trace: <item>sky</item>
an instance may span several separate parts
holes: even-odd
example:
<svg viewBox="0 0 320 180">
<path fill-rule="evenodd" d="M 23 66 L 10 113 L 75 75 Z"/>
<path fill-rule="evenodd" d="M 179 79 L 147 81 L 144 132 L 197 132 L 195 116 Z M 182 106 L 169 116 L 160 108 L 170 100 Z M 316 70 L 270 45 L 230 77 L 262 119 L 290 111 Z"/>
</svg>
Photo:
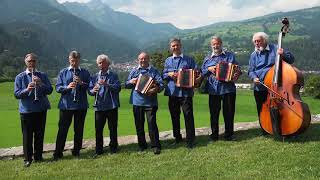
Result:
<svg viewBox="0 0 320 180">
<path fill-rule="evenodd" d="M 181 29 L 185 29 L 194 28 L 211 24 L 224 21 L 238 21 L 281 11 L 284 12 L 317 6 L 320 6 L 320 0 L 277 0 L 273 1 L 267 0 L 101 0 L 111 7 L 114 10 L 133 14 L 138 16 L 147 22 L 156 23 L 164 23 L 169 22 Z M 86 3 L 91 0 L 57 0 L 61 3 L 66 1 Z"/>
</svg>

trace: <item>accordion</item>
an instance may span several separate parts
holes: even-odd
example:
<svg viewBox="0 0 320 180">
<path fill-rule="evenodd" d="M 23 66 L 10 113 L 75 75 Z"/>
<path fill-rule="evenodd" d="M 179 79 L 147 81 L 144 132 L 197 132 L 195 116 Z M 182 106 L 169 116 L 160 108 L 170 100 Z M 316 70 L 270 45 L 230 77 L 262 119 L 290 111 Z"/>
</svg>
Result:
<svg viewBox="0 0 320 180">
<path fill-rule="evenodd" d="M 154 80 L 149 76 L 145 74 L 144 75 L 140 74 L 137 81 L 135 88 L 135 90 L 143 94 L 146 94 L 151 87 L 151 86 L 154 82 Z"/>
<path fill-rule="evenodd" d="M 193 69 L 181 69 L 177 72 L 178 74 L 176 84 L 177 87 L 189 88 L 193 88 L 195 85 L 195 80 L 197 73 L 198 72 Z"/>
<path fill-rule="evenodd" d="M 216 79 L 220 81 L 224 81 L 227 82 L 232 81 L 236 81 L 239 77 L 241 75 L 241 71 L 239 66 L 231 63 L 223 62 L 221 62 L 217 64 L 216 69 Z"/>
</svg>

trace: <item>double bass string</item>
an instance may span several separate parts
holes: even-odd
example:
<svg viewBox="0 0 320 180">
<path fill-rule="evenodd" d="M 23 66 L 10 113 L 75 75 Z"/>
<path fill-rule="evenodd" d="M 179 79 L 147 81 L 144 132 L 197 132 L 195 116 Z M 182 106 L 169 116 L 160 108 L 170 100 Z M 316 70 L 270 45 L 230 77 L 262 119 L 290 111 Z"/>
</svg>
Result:
<svg viewBox="0 0 320 180">
<path fill-rule="evenodd" d="M 275 94 L 283 100 L 287 101 L 289 104 L 289 101 L 278 93 L 273 90 L 262 82 L 260 80 L 259 83 L 265 87 L 270 91 Z"/>
<path fill-rule="evenodd" d="M 265 87 L 270 91 L 278 96 L 283 100 L 284 100 L 289 104 L 284 103 L 287 107 L 299 117 L 302 119 L 303 119 L 303 117 L 290 107 L 289 102 L 286 98 L 283 97 L 278 93 L 273 90 L 262 82 L 260 80 L 259 83 Z"/>
</svg>

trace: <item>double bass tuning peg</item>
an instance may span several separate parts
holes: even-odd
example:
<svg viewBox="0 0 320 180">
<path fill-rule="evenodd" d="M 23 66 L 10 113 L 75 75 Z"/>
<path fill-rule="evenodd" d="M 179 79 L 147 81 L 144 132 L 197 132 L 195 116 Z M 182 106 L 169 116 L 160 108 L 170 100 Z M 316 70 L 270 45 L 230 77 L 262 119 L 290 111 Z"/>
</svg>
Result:
<svg viewBox="0 0 320 180">
<path fill-rule="evenodd" d="M 282 19 L 282 23 L 285 25 L 289 25 L 289 21 L 287 17 L 285 17 Z"/>
<path fill-rule="evenodd" d="M 289 32 L 289 19 L 286 17 L 285 17 L 282 19 L 282 23 L 283 25 L 281 29 L 282 34 L 283 38 L 286 34 L 287 33 Z"/>
</svg>

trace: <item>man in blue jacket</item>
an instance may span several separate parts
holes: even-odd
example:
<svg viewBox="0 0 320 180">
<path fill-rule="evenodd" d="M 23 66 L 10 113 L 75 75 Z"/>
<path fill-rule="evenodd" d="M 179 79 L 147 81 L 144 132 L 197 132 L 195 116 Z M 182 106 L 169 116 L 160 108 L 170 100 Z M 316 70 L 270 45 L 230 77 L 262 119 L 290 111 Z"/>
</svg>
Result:
<svg viewBox="0 0 320 180">
<path fill-rule="evenodd" d="M 170 47 L 170 51 L 172 52 L 172 56 L 168 57 L 165 61 L 163 73 L 163 79 L 167 81 L 168 83 L 165 89 L 164 95 L 169 96 L 169 100 L 168 104 L 172 122 L 173 128 L 173 135 L 175 138 L 175 143 L 180 143 L 182 140 L 180 129 L 180 118 L 181 108 L 183 111 L 185 122 L 186 132 L 187 148 L 193 148 L 195 144 L 195 130 L 193 110 L 193 98 L 194 92 L 192 88 L 187 88 L 177 87 L 176 84 L 178 72 L 181 69 L 197 69 L 197 66 L 194 60 L 190 57 L 183 54 L 181 50 L 181 40 L 176 38 L 172 38 L 169 43 Z M 201 80 L 201 76 L 196 81 L 196 85 Z"/>
<path fill-rule="evenodd" d="M 269 36 L 263 32 L 258 32 L 253 35 L 252 41 L 256 49 L 252 53 L 249 60 L 249 67 L 248 74 L 250 78 L 254 83 L 254 94 L 257 108 L 258 116 L 259 116 L 263 104 L 267 98 L 268 94 L 268 90 L 259 82 L 264 82 L 264 79 L 267 73 L 270 69 L 275 63 L 276 57 L 278 53 L 283 60 L 290 64 L 294 63 L 294 56 L 290 52 L 278 47 L 274 44 L 269 44 L 268 40 Z"/>
<path fill-rule="evenodd" d="M 158 127 L 156 121 L 156 113 L 158 109 L 157 93 L 161 92 L 163 89 L 163 82 L 160 73 L 153 67 L 149 64 L 150 60 L 149 55 L 145 52 L 141 52 L 138 57 L 139 66 L 131 71 L 125 84 L 126 88 L 132 89 L 130 98 L 130 102 L 133 106 L 133 111 L 135 122 L 136 129 L 140 151 L 144 151 L 147 147 L 144 128 L 145 116 L 146 115 L 148 126 L 150 139 L 154 154 L 160 154 L 161 147 L 159 139 L 159 132 Z M 140 74 L 145 75 L 152 78 L 153 82 L 150 89 L 145 93 L 140 92 L 135 89 Z"/>
<path fill-rule="evenodd" d="M 19 108 L 23 138 L 24 165 L 25 167 L 29 167 L 33 161 L 32 156 L 34 155 L 34 159 L 37 163 L 37 161 L 42 161 L 43 145 L 44 135 L 46 122 L 47 110 L 50 109 L 50 104 L 48 100 L 47 95 L 52 93 L 53 89 L 47 75 L 44 73 L 37 70 L 36 67 L 37 56 L 32 53 L 25 55 L 25 62 L 27 69 L 16 76 L 14 86 L 14 94 L 17 99 L 19 99 Z M 33 152 L 33 143 L 34 145 L 34 154 Z"/>
<path fill-rule="evenodd" d="M 95 97 L 94 107 L 95 113 L 95 121 L 96 143 L 96 155 L 101 155 L 103 152 L 103 130 L 108 118 L 108 124 L 110 135 L 110 141 L 109 145 L 111 153 L 116 153 L 118 148 L 117 134 L 118 114 L 118 107 L 120 107 L 119 97 L 119 93 L 121 90 L 121 84 L 117 74 L 109 70 L 110 60 L 107 55 L 102 54 L 97 57 L 96 62 L 100 71 L 92 77 L 89 86 L 89 94 Z"/>
<path fill-rule="evenodd" d="M 88 106 L 87 95 L 87 91 L 90 79 L 90 74 L 86 69 L 80 68 L 80 53 L 76 51 L 71 51 L 69 55 L 69 62 L 70 66 L 61 70 L 58 76 L 56 87 L 56 91 L 61 94 L 60 100 L 58 106 L 60 110 L 59 121 L 59 129 L 57 134 L 56 145 L 55 151 L 53 155 L 54 160 L 57 160 L 63 157 L 63 152 L 69 128 L 72 121 L 72 117 L 74 117 L 74 147 L 72 151 L 72 155 L 76 157 L 80 156 L 80 151 L 82 147 L 83 133 L 84 124 Z"/>
<path fill-rule="evenodd" d="M 213 36 L 211 40 L 212 54 L 206 57 L 205 58 L 202 67 L 202 75 L 208 78 L 206 89 L 209 94 L 209 100 L 210 118 L 212 134 L 211 133 L 209 141 L 214 141 L 218 140 L 219 134 L 219 116 L 221 108 L 221 101 L 223 104 L 223 114 L 225 125 L 225 132 L 224 136 L 225 140 L 234 140 L 234 121 L 235 107 L 236 93 L 236 89 L 235 85 L 233 81 L 220 81 L 216 79 L 216 66 L 220 63 L 225 63 L 238 64 L 233 53 L 223 50 L 222 44 L 222 39 L 217 36 Z"/>
</svg>

